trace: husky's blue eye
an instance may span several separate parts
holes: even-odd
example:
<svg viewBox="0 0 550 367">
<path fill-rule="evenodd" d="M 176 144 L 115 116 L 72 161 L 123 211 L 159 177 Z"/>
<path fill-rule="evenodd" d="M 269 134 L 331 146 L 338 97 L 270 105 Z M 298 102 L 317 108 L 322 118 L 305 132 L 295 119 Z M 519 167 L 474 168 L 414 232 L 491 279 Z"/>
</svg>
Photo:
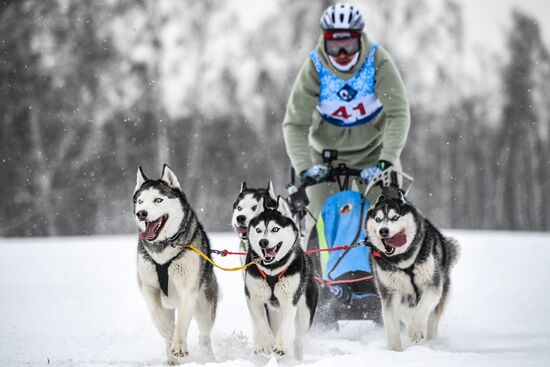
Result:
<svg viewBox="0 0 550 367">
<path fill-rule="evenodd" d="M 143 200 L 139 199 L 141 200 L 138 200 L 138 203 L 141 204 L 143 203 Z"/>
<path fill-rule="evenodd" d="M 272 227 L 272 232 L 278 232 L 280 228 L 278 227 L 274 227 L 273 229 Z"/>
<path fill-rule="evenodd" d="M 380 218 L 375 218 L 375 220 L 378 224 L 379 223 L 383 220 Z"/>
<path fill-rule="evenodd" d="M 156 198 L 154 201 L 155 203 L 159 203 L 163 201 L 164 200 L 160 198 Z"/>
<path fill-rule="evenodd" d="M 238 206 L 237 209 L 238 211 L 242 211 L 242 207 Z"/>
<path fill-rule="evenodd" d="M 392 217 L 391 220 L 394 221 L 398 220 L 400 218 L 398 217 L 400 216 L 396 215 Z"/>
<path fill-rule="evenodd" d="M 261 229 L 260 228 L 256 228 L 256 232 L 259 233 L 261 233 Z"/>
<path fill-rule="evenodd" d="M 257 208 L 257 206 L 253 206 L 252 209 L 254 212 Z"/>
</svg>

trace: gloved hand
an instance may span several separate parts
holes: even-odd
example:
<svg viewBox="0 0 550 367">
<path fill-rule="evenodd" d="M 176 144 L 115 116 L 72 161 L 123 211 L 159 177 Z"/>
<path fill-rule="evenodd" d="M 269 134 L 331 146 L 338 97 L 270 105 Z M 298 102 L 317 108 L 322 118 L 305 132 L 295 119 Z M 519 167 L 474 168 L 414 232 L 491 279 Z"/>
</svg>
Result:
<svg viewBox="0 0 550 367">
<path fill-rule="evenodd" d="M 325 164 L 317 164 L 304 171 L 300 174 L 300 178 L 302 182 L 309 178 L 316 182 L 317 183 L 321 182 L 327 178 L 330 174 L 330 168 Z"/>
<path fill-rule="evenodd" d="M 374 179 L 376 176 L 388 168 L 392 165 L 391 163 L 383 160 L 380 160 L 376 165 L 363 169 L 360 173 L 360 177 L 367 183 Z"/>
</svg>

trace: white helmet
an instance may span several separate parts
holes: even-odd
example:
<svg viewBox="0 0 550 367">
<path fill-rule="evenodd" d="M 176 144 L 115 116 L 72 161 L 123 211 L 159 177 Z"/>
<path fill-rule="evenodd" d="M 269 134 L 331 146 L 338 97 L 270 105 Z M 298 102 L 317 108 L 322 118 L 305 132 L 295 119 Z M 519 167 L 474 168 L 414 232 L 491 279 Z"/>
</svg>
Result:
<svg viewBox="0 0 550 367">
<path fill-rule="evenodd" d="M 364 22 L 361 14 L 358 9 L 351 5 L 347 4 L 337 3 L 327 8 L 324 12 L 320 20 L 322 31 L 339 30 L 343 30 L 362 31 L 364 27 Z"/>
</svg>

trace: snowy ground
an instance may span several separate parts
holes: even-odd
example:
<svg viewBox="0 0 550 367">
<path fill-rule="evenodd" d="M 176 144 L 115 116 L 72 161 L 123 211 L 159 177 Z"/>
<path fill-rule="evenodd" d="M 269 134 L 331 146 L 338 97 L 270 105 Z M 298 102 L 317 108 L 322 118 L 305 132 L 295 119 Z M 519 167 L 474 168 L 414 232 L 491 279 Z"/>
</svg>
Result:
<svg viewBox="0 0 550 367">
<path fill-rule="evenodd" d="M 0 366 L 39 365 L 70 366 L 162 366 L 164 346 L 151 321 L 136 284 L 135 265 L 135 241 L 133 236 L 39 239 L 0 239 Z M 449 231 L 462 245 L 462 256 L 453 274 L 454 285 L 449 306 L 440 326 L 440 339 L 413 347 L 403 334 L 405 352 L 386 351 L 384 331 L 365 321 L 343 322 L 340 331 L 314 332 L 305 349 L 304 366 L 422 366 L 428 365 L 451 366 L 550 366 L 550 234 Z M 197 345 L 197 330 L 193 323 L 190 339 L 191 355 L 188 365 L 229 366 L 294 366 L 300 364 L 291 357 L 276 360 L 254 355 L 250 347 L 251 330 L 239 273 L 218 273 L 223 293 L 213 334 L 213 346 L 217 361 L 208 361 L 200 357 Z M 215 248 L 235 248 L 237 240 L 231 234 L 211 235 Z M 216 259 L 227 265 L 238 263 L 236 258 Z"/>
</svg>

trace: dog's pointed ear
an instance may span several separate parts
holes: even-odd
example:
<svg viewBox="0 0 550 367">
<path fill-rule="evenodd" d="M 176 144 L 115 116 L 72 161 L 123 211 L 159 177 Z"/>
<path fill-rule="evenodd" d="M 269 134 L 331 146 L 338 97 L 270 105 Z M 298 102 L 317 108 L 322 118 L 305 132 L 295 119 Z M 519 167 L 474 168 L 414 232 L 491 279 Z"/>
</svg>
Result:
<svg viewBox="0 0 550 367">
<path fill-rule="evenodd" d="M 277 210 L 283 215 L 287 217 L 292 218 L 292 214 L 289 207 L 287 202 L 282 196 L 278 196 L 277 199 Z"/>
<path fill-rule="evenodd" d="M 241 193 L 248 188 L 247 187 L 247 186 L 245 181 L 242 181 L 240 192 Z"/>
<path fill-rule="evenodd" d="M 171 188 L 175 188 L 180 190 L 181 192 L 181 187 L 178 180 L 176 176 L 166 163 L 165 165 L 164 163 L 163 169 L 162 176 L 161 180 L 168 184 Z"/>
<path fill-rule="evenodd" d="M 144 174 L 141 166 L 138 167 L 137 175 L 136 186 L 134 192 L 137 192 L 145 182 L 149 180 Z"/>
<path fill-rule="evenodd" d="M 270 196 L 273 200 L 277 200 L 277 195 L 276 197 L 274 189 L 271 179 L 268 183 L 268 185 L 267 189 Z"/>
<path fill-rule="evenodd" d="M 381 194 L 378 198 L 374 206 L 376 206 L 381 203 L 381 202 L 385 200 L 385 196 Z"/>
<path fill-rule="evenodd" d="M 261 197 L 258 202 L 258 207 L 263 208 L 263 212 L 264 211 L 268 209 L 267 204 L 267 203 L 264 199 L 264 197 Z"/>
</svg>

